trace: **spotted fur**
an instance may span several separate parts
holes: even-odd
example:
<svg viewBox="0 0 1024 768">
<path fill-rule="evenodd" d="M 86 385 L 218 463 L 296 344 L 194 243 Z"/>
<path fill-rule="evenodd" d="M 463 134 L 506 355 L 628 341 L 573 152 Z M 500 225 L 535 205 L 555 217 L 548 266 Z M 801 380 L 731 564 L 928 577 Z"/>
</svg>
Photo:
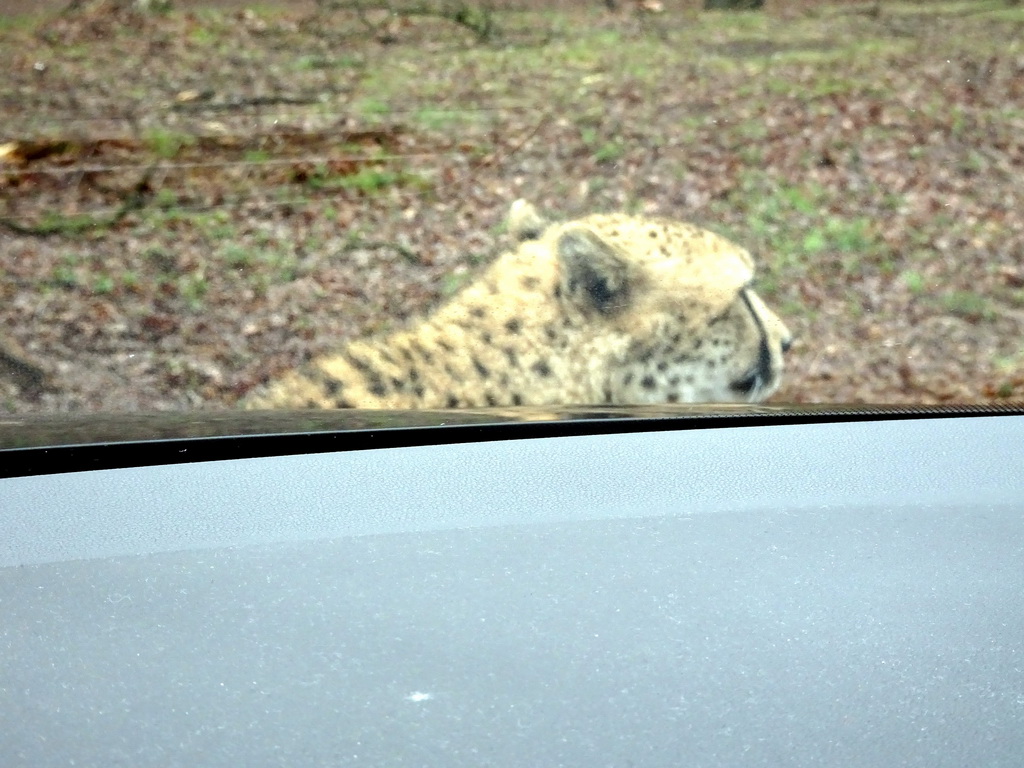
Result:
<svg viewBox="0 0 1024 768">
<path fill-rule="evenodd" d="M 515 202 L 508 221 L 518 246 L 498 259 L 458 295 L 427 318 L 391 335 L 353 341 L 335 354 L 324 355 L 247 398 L 246 408 L 447 408 L 528 405 L 582 405 L 684 402 L 757 402 L 771 395 L 778 387 L 791 334 L 751 288 L 754 265 L 747 251 L 706 230 L 669 220 L 613 214 L 594 215 L 563 223 L 550 223 L 525 201 Z"/>
</svg>

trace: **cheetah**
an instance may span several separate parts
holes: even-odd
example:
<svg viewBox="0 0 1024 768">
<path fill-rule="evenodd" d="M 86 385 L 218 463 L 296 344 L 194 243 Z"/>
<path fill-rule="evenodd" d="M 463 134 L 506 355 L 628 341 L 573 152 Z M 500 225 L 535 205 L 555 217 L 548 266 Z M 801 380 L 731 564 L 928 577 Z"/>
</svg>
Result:
<svg viewBox="0 0 1024 768">
<path fill-rule="evenodd" d="M 784 324 L 751 288 L 755 264 L 747 251 L 712 232 L 671 220 L 619 214 L 597 214 L 561 223 L 547 221 L 531 204 L 519 199 L 511 207 L 507 225 L 518 246 L 497 259 L 455 297 L 426 318 L 392 334 L 353 341 L 336 353 L 320 357 L 249 395 L 242 405 L 247 409 L 349 408 L 422 409 L 500 406 L 606 405 L 762 401 L 777 390 L 792 337 Z"/>
</svg>

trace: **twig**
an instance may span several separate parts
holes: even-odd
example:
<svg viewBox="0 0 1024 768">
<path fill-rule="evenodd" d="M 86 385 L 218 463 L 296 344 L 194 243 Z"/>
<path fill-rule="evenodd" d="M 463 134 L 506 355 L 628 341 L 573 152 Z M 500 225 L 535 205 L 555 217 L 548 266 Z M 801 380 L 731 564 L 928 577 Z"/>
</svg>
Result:
<svg viewBox="0 0 1024 768">
<path fill-rule="evenodd" d="M 304 106 L 320 103 L 319 98 L 312 97 L 264 96 L 225 102 L 188 102 L 176 103 L 170 106 L 170 110 L 179 112 L 194 111 L 229 111 L 242 109 L 255 106 L 291 105 Z"/>
<path fill-rule="evenodd" d="M 544 114 L 531 132 L 523 138 L 507 152 L 503 154 L 492 152 L 478 163 L 471 166 L 470 173 L 463 179 L 462 184 L 464 187 L 469 185 L 483 169 L 493 166 L 499 157 L 504 160 L 509 159 L 522 149 L 522 147 L 536 136 L 540 131 L 550 120 L 553 113 L 550 111 Z"/>
<path fill-rule="evenodd" d="M 29 399 L 37 399 L 42 392 L 50 387 L 51 381 L 44 368 L 26 353 L 12 340 L 0 334 L 0 377 L 6 378 L 14 382 Z"/>
<path fill-rule="evenodd" d="M 368 241 L 356 238 L 350 240 L 340 249 L 340 253 L 348 253 L 354 251 L 363 249 L 368 250 L 394 250 L 411 263 L 418 263 L 420 260 L 420 255 L 414 251 L 394 241 Z"/>
</svg>

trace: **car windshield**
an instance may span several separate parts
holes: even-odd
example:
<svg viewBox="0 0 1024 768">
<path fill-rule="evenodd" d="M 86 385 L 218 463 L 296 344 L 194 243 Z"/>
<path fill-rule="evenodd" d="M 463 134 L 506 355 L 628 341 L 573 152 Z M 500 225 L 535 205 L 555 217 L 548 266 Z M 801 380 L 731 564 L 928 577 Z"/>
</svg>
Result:
<svg viewBox="0 0 1024 768">
<path fill-rule="evenodd" d="M 17 414 L 323 408 L 454 409 L 527 406 L 728 403 L 988 403 L 1024 399 L 1024 5 L 1008 0 L 937 2 L 821 2 L 817 0 L 313 0 L 248 4 L 224 0 L 6 0 L 0 31 L 5 64 L 0 93 L 0 411 Z"/>
</svg>

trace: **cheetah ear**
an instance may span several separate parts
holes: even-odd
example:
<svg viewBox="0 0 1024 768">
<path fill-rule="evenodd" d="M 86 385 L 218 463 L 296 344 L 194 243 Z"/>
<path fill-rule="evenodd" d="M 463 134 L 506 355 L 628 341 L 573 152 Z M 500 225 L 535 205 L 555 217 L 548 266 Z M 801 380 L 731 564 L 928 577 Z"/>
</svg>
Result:
<svg viewBox="0 0 1024 768">
<path fill-rule="evenodd" d="M 511 204 L 507 222 L 509 230 L 518 242 L 538 239 L 550 222 L 541 216 L 533 205 L 522 199 L 518 199 Z"/>
<path fill-rule="evenodd" d="M 585 311 L 596 311 L 603 315 L 612 315 L 628 305 L 630 289 L 628 267 L 622 256 L 615 248 L 587 229 L 569 229 L 560 236 L 557 246 L 558 257 L 561 267 L 561 290 L 571 300 L 577 303 Z"/>
</svg>

